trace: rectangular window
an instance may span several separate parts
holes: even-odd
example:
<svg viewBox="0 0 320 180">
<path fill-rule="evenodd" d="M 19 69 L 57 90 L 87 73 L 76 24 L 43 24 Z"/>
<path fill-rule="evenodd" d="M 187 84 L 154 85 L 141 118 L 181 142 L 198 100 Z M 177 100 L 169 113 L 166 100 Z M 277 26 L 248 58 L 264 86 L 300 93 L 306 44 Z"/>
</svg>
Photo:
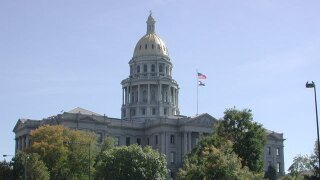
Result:
<svg viewBox="0 0 320 180">
<path fill-rule="evenodd" d="M 146 114 L 146 109 L 144 108 L 141 109 L 141 114 L 144 115 Z"/>
<path fill-rule="evenodd" d="M 268 147 L 268 155 L 271 155 L 271 147 Z"/>
<path fill-rule="evenodd" d="M 126 146 L 129 146 L 130 144 L 130 137 L 126 137 Z"/>
<path fill-rule="evenodd" d="M 164 108 L 164 115 L 167 115 L 167 108 Z"/>
<path fill-rule="evenodd" d="M 170 137 L 170 144 L 175 144 L 175 137 L 176 136 L 172 135 Z"/>
<path fill-rule="evenodd" d="M 147 73 L 147 67 L 146 63 L 143 67 L 145 73 L 146 71 Z"/>
<path fill-rule="evenodd" d="M 155 144 L 158 144 L 158 136 L 156 134 L 155 139 Z"/>
<path fill-rule="evenodd" d="M 173 164 L 175 163 L 175 152 L 170 152 L 170 163 Z"/>
<path fill-rule="evenodd" d="M 141 143 L 141 138 L 137 138 L 137 145 L 139 145 L 140 147 Z"/>
<path fill-rule="evenodd" d="M 102 143 L 103 139 L 103 135 L 100 131 L 98 134 L 97 132 L 97 141 L 98 143 Z"/>
<path fill-rule="evenodd" d="M 155 115 L 156 113 L 156 109 L 154 108 L 152 108 L 152 115 Z"/>
<path fill-rule="evenodd" d="M 117 135 L 114 139 L 114 144 L 115 146 L 119 146 L 120 144 L 120 137 L 118 136 Z"/>
<path fill-rule="evenodd" d="M 155 72 L 155 65 L 153 63 L 151 66 L 151 72 Z"/>
<path fill-rule="evenodd" d="M 280 165 L 281 165 L 279 161 L 277 164 L 277 172 L 280 173 L 281 172 L 281 168 Z"/>
<path fill-rule="evenodd" d="M 150 145 L 150 140 L 151 139 L 147 138 L 147 145 Z"/>
<path fill-rule="evenodd" d="M 277 148 L 276 151 L 277 156 L 281 155 L 280 154 L 280 148 Z"/>
</svg>

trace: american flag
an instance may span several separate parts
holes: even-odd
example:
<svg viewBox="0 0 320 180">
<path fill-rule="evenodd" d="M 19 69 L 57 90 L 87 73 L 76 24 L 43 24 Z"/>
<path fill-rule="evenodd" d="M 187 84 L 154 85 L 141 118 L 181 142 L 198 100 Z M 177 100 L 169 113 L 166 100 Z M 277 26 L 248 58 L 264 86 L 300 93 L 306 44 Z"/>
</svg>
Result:
<svg viewBox="0 0 320 180">
<path fill-rule="evenodd" d="M 197 73 L 198 77 L 198 79 L 206 79 L 207 78 L 206 75 L 205 75 L 201 73 Z"/>
</svg>

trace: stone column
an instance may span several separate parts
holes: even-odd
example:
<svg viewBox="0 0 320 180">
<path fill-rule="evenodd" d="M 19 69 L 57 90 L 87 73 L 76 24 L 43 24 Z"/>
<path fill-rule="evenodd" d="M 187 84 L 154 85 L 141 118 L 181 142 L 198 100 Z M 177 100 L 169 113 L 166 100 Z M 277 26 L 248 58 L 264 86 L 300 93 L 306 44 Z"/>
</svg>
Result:
<svg viewBox="0 0 320 180">
<path fill-rule="evenodd" d="M 124 97 L 125 95 L 124 90 L 124 86 L 122 89 L 122 105 L 124 105 Z"/>
<path fill-rule="evenodd" d="M 182 140 L 183 144 L 183 156 L 187 154 L 187 132 L 183 132 L 183 142 Z"/>
<path fill-rule="evenodd" d="M 128 87 L 126 85 L 125 90 L 125 103 L 127 106 L 128 102 Z"/>
<path fill-rule="evenodd" d="M 160 146 L 161 152 L 161 153 L 165 154 L 165 145 L 166 141 L 165 136 L 165 132 L 162 132 L 160 136 L 160 140 L 161 144 L 160 142 L 161 148 Z"/>
<path fill-rule="evenodd" d="M 137 98 L 138 102 L 137 102 L 139 105 L 140 101 L 140 85 L 138 85 L 138 97 Z"/>
<path fill-rule="evenodd" d="M 147 96 L 148 100 L 148 104 L 150 104 L 151 100 L 151 93 L 150 88 L 150 84 L 148 84 L 148 92 L 147 90 L 148 94 Z"/>
<path fill-rule="evenodd" d="M 191 152 L 191 145 L 192 141 L 191 134 L 193 133 L 189 132 L 188 133 L 188 152 Z"/>
</svg>

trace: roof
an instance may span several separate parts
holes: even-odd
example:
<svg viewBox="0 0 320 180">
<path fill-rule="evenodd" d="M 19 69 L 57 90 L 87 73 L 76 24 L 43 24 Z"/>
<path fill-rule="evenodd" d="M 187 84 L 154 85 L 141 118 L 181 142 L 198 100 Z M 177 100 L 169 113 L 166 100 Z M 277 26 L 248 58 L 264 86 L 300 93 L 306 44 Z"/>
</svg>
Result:
<svg viewBox="0 0 320 180">
<path fill-rule="evenodd" d="M 86 115 L 93 115 L 102 116 L 100 114 L 90 111 L 80 107 L 78 107 L 73 109 L 69 111 L 68 112 L 68 113 L 77 114 L 78 113 Z"/>
</svg>

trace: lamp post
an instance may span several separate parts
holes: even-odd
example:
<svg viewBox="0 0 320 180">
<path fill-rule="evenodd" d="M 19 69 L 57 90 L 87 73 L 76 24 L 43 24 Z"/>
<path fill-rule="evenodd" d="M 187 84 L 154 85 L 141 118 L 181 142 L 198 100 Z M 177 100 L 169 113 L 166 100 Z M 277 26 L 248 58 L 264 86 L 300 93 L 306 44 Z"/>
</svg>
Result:
<svg viewBox="0 0 320 180">
<path fill-rule="evenodd" d="M 319 164 L 318 168 L 320 168 L 320 148 L 319 133 L 319 129 L 318 118 L 317 103 L 316 88 L 316 86 L 314 82 L 312 81 L 310 84 L 307 80 L 306 87 L 307 88 L 312 88 L 314 89 L 315 105 L 316 116 L 317 130 L 317 136 L 318 148 L 318 152 Z"/>
<path fill-rule="evenodd" d="M 91 164 L 90 166 L 91 161 L 90 163 L 91 159 L 91 156 L 90 158 L 91 154 L 91 143 L 87 143 L 75 142 L 64 142 L 64 144 L 73 144 L 84 145 L 88 146 L 89 150 L 88 148 L 89 152 L 89 156 L 88 167 L 88 179 L 90 180 L 91 178 L 91 176 L 90 173 L 91 175 L 90 170 L 91 172 L 90 168 Z"/>
</svg>

